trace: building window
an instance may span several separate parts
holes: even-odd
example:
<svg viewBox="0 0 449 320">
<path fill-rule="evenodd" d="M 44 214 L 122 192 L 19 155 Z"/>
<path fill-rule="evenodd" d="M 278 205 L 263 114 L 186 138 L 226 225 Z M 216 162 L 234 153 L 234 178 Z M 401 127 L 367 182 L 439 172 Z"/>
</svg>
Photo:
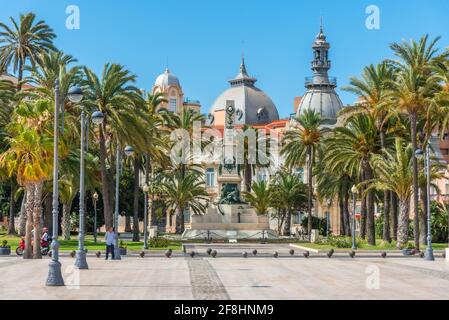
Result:
<svg viewBox="0 0 449 320">
<path fill-rule="evenodd" d="M 267 182 L 268 178 L 266 174 L 262 172 L 258 173 L 258 181 L 261 182 Z"/>
<path fill-rule="evenodd" d="M 177 102 L 176 98 L 171 98 L 169 102 L 169 111 L 172 112 L 176 112 L 177 110 Z"/>
<path fill-rule="evenodd" d="M 185 208 L 184 212 L 183 213 L 184 217 L 184 221 L 185 223 L 189 223 L 191 222 L 190 219 L 191 217 L 189 208 Z"/>
<path fill-rule="evenodd" d="M 212 168 L 208 168 L 206 172 L 206 185 L 207 187 L 211 187 L 215 186 L 215 170 Z"/>
<path fill-rule="evenodd" d="M 304 169 L 302 168 L 298 168 L 295 171 L 295 173 L 302 181 L 304 177 Z"/>
</svg>

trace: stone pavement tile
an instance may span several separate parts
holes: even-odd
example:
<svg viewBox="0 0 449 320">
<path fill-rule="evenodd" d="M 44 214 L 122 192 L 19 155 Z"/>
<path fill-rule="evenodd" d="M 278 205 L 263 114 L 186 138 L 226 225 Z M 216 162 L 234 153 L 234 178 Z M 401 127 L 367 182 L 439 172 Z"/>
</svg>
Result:
<svg viewBox="0 0 449 320">
<path fill-rule="evenodd" d="M 421 273 L 397 265 L 404 259 L 391 260 L 391 264 L 382 259 L 287 259 L 234 259 L 224 258 L 220 260 L 210 260 L 212 264 L 226 289 L 231 299 L 363 299 L 449 299 L 449 293 L 447 289 L 449 282 L 431 275 Z M 373 286 L 371 275 L 379 273 L 379 290 L 370 290 L 367 285 Z M 435 263 L 444 264 L 443 260 Z"/>
<path fill-rule="evenodd" d="M 186 261 L 182 259 L 150 258 L 152 259 L 125 258 L 120 261 L 105 261 L 101 259 L 88 259 L 89 270 L 80 270 L 78 275 L 73 268 L 74 258 L 61 259 L 63 274 L 66 286 L 58 288 L 50 288 L 45 286 L 45 281 L 47 276 L 49 259 L 37 261 L 28 261 L 22 264 L 5 267 L 1 269 L 2 275 L 0 282 L 1 299 L 103 299 L 108 300 L 131 299 L 192 299 L 189 271 Z"/>
</svg>

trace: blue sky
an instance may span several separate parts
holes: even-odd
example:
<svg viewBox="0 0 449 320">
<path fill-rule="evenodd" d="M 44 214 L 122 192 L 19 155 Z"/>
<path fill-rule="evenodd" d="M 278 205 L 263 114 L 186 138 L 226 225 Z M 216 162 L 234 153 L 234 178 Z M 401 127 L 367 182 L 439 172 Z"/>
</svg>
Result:
<svg viewBox="0 0 449 320">
<path fill-rule="evenodd" d="M 325 32 L 332 46 L 330 54 L 333 65 L 331 75 L 338 77 L 339 86 L 347 85 L 350 77 L 359 75 L 364 66 L 392 56 L 389 47 L 390 43 L 412 38 L 418 39 L 422 35 L 428 33 L 433 37 L 441 35 L 440 47 L 449 47 L 449 0 L 340 0 L 336 1 L 324 0 L 305 1 L 301 0 L 141 0 L 70 0 L 1 0 L 0 20 L 4 22 L 10 16 L 18 17 L 19 13 L 32 11 L 54 28 L 57 34 L 56 45 L 62 50 L 75 56 L 83 64 L 98 72 L 106 62 L 117 62 L 125 65 L 139 77 L 137 85 L 141 88 L 150 89 L 155 79 L 164 69 L 167 63 L 172 72 L 179 77 L 186 97 L 200 100 L 203 106 L 203 112 L 207 112 L 217 96 L 228 87 L 227 80 L 234 77 L 238 70 L 241 54 L 244 49 L 249 73 L 258 78 L 258 86 L 271 96 L 283 118 L 292 113 L 294 97 L 304 93 L 304 77 L 311 75 L 310 64 L 312 57 L 311 44 L 319 30 L 320 17 L 323 16 Z M 65 26 L 67 5 L 79 5 L 81 16 L 81 30 L 67 30 Z M 366 15 L 365 10 L 368 5 L 377 5 L 380 10 L 380 30 L 368 30 L 365 26 Z M 352 103 L 355 99 L 351 94 L 338 90 L 344 103 Z"/>
</svg>

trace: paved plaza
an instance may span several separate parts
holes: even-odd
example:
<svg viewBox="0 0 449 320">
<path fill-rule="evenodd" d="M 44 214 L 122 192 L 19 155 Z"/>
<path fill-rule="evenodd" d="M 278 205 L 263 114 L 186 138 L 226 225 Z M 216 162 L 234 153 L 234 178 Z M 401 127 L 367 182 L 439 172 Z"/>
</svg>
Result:
<svg viewBox="0 0 449 320">
<path fill-rule="evenodd" d="M 428 262 L 418 257 L 405 258 L 397 254 L 383 259 L 376 253 L 360 255 L 352 259 L 345 253 L 337 253 L 330 259 L 324 254 L 311 254 L 309 260 L 303 257 L 301 250 L 297 249 L 293 257 L 289 256 L 289 245 L 246 245 L 230 246 L 208 245 L 217 250 L 218 254 L 215 259 L 206 254 L 207 245 L 187 247 L 187 254 L 178 251 L 169 259 L 164 257 L 162 253 L 152 253 L 144 258 L 134 255 L 124 258 L 120 261 L 106 261 L 89 254 L 88 261 L 90 269 L 78 271 L 72 268 L 74 259 L 64 254 L 61 259 L 66 287 L 52 288 L 44 286 L 47 274 L 49 258 L 37 261 L 27 260 L 12 256 L 0 258 L 0 286 L 1 298 L 16 299 L 105 299 L 109 300 L 122 299 L 185 299 L 189 300 L 220 299 L 242 300 L 251 299 L 273 300 L 288 299 L 449 299 L 449 263 L 440 257 L 434 262 Z M 193 249 L 198 254 L 192 259 L 188 254 Z M 248 258 L 241 257 L 242 251 L 248 251 Z M 252 253 L 255 247 L 259 251 L 255 257 Z M 273 257 L 274 250 L 280 254 L 278 258 Z"/>
</svg>

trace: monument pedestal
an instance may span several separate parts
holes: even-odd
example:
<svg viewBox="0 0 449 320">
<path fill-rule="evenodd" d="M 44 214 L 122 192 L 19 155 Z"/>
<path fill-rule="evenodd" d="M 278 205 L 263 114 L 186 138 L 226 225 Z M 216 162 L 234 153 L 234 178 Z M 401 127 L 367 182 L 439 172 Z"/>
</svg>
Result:
<svg viewBox="0 0 449 320">
<path fill-rule="evenodd" d="M 195 239 L 202 240 L 206 238 L 210 240 L 235 240 L 252 239 L 257 240 L 261 238 L 268 238 L 270 239 L 277 238 L 277 234 L 270 229 L 268 216 L 258 216 L 254 209 L 250 208 L 247 204 L 238 204 L 234 205 L 220 205 L 220 209 L 224 214 L 222 215 L 217 208 L 208 208 L 205 215 L 191 216 L 191 229 L 185 231 L 182 238 L 188 240 L 193 240 Z"/>
</svg>

